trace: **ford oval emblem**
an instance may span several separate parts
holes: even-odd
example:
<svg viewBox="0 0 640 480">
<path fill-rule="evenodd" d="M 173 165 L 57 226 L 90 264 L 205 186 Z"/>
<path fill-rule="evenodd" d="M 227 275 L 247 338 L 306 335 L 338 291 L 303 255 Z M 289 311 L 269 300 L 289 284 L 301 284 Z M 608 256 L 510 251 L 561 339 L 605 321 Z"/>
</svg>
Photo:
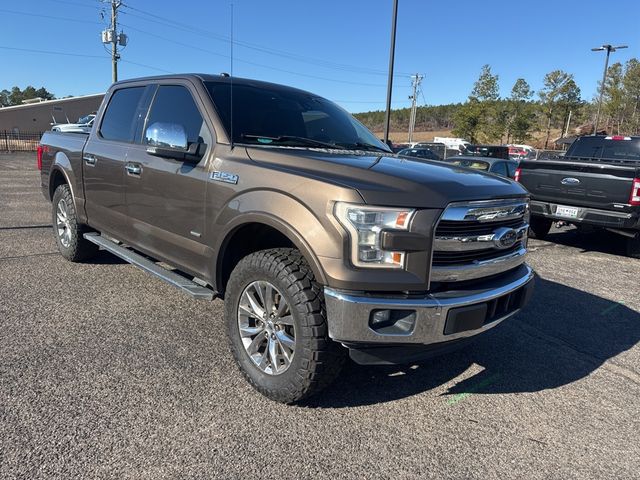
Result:
<svg viewBox="0 0 640 480">
<path fill-rule="evenodd" d="M 579 179 L 578 178 L 570 177 L 566 177 L 561 180 L 561 184 L 566 185 L 577 185 L 581 183 Z"/>
<path fill-rule="evenodd" d="M 509 228 L 500 228 L 495 231 L 493 237 L 493 241 L 495 248 L 502 249 L 506 249 L 512 247 L 516 243 L 518 235 L 515 229 Z"/>
</svg>

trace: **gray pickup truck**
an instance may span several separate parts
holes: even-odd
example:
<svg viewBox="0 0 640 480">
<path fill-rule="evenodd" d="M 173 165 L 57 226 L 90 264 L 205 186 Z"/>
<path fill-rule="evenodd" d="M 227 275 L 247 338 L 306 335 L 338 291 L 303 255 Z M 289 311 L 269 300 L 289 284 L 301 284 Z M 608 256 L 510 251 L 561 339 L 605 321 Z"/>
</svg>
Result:
<svg viewBox="0 0 640 480">
<path fill-rule="evenodd" d="M 229 346 L 243 374 L 258 391 L 275 400 L 290 404 L 317 392 L 334 379 L 347 355 L 360 364 L 387 364 L 413 362 L 456 348 L 519 311 L 531 296 L 533 272 L 525 263 L 529 210 L 528 194 L 520 185 L 508 179 L 434 161 L 414 161 L 393 156 L 389 148 L 343 109 L 319 96 L 289 87 L 220 75 L 177 75 L 122 81 L 109 88 L 89 135 L 45 132 L 38 153 L 43 193 L 51 201 L 54 232 L 60 253 L 72 262 L 90 259 L 101 247 L 200 299 L 224 298 Z"/>
<path fill-rule="evenodd" d="M 553 221 L 562 221 L 576 225 L 581 231 L 598 230 L 607 230 L 625 237 L 627 255 L 633 258 L 640 258 L 640 137 L 596 135 L 577 138 L 569 148 L 564 156 L 546 160 L 525 160 L 520 163 L 515 178 L 525 186 L 531 194 L 531 211 L 530 232 L 533 237 L 544 238 L 550 230 Z"/>
</svg>

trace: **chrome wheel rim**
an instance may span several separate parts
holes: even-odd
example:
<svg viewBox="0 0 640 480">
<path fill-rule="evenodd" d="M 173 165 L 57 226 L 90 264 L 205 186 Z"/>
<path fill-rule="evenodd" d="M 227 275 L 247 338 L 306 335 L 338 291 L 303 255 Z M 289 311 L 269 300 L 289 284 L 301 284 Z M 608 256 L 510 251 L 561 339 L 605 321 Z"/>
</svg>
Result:
<svg viewBox="0 0 640 480">
<path fill-rule="evenodd" d="M 61 199 L 57 204 L 56 215 L 56 224 L 58 237 L 62 245 L 67 249 L 71 244 L 71 227 L 69 219 L 68 210 L 68 206 L 65 199 Z"/>
<path fill-rule="evenodd" d="M 263 372 L 270 375 L 278 375 L 284 373 L 290 366 L 295 353 L 296 335 L 294 322 L 289 304 L 275 286 L 266 281 L 255 281 L 247 286 L 241 294 L 238 308 L 237 321 L 240 337 L 246 353 L 255 365 Z"/>
</svg>

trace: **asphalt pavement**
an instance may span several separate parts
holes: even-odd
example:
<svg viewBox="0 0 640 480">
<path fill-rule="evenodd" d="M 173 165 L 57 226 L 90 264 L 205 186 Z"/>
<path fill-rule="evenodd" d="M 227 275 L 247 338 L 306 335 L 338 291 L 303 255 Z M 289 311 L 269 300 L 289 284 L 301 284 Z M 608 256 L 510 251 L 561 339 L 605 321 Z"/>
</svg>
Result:
<svg viewBox="0 0 640 480">
<path fill-rule="evenodd" d="M 87 264 L 72 264 L 58 255 L 51 228 L 50 206 L 40 192 L 34 154 L 0 154 L 0 479 L 45 479 L 278 478 L 282 479 L 359 478 L 526 478 L 627 479 L 640 477 L 640 261 L 624 257 L 621 238 L 607 234 L 578 235 L 574 228 L 555 229 L 546 241 L 530 241 L 529 262 L 539 275 L 533 300 L 525 310 L 464 350 L 417 365 L 402 367 L 366 367 L 349 364 L 338 381 L 321 395 L 302 406 L 286 406 L 271 402 L 252 390 L 240 375 L 227 348 L 222 318 L 222 301 L 199 302 L 105 252 Z"/>
</svg>

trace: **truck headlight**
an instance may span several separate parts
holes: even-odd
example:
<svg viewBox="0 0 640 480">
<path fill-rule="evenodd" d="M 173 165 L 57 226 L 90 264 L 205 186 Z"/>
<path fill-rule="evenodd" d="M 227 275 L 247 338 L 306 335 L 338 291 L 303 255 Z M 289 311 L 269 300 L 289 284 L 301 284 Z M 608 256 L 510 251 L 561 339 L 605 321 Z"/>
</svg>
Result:
<svg viewBox="0 0 640 480">
<path fill-rule="evenodd" d="M 381 230 L 408 230 L 410 222 L 415 210 L 404 208 L 391 208 L 361 205 L 336 202 L 334 212 L 335 216 L 350 234 L 351 248 L 351 261 L 355 266 L 362 267 L 403 268 L 405 261 L 405 252 L 397 251 L 384 251 L 381 246 Z"/>
</svg>

